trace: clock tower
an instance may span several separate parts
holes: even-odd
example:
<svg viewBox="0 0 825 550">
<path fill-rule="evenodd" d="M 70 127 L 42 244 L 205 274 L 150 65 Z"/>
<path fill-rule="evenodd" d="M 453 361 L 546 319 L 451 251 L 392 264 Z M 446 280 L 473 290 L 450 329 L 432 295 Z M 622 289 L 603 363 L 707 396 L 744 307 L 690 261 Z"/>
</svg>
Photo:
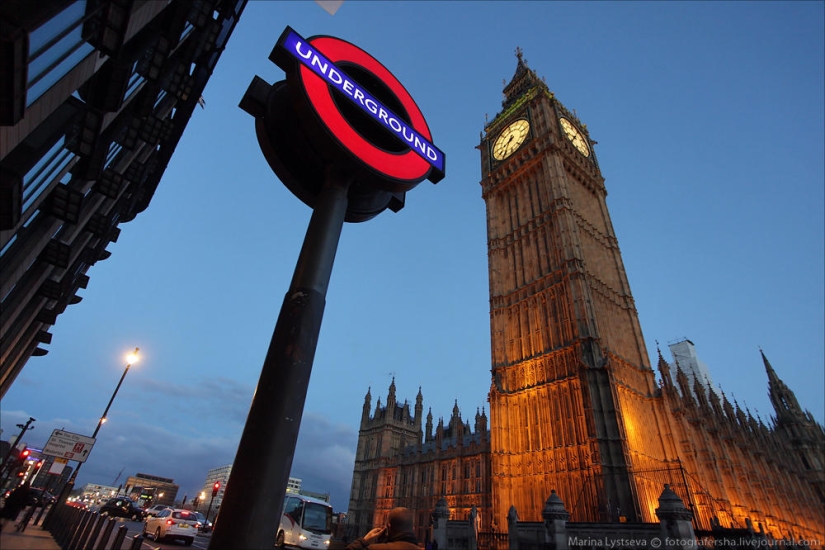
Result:
<svg viewBox="0 0 825 550">
<path fill-rule="evenodd" d="M 576 115 L 566 109 L 526 63 L 519 48 L 515 75 L 505 87 L 501 112 L 486 125 L 481 144 L 482 192 L 487 212 L 492 361 L 492 382 L 490 392 L 492 515 L 501 527 L 510 505 L 514 505 L 522 521 L 540 521 L 545 499 L 555 490 L 575 521 L 656 521 L 655 510 L 664 481 L 657 474 L 675 464 L 675 451 L 664 435 L 663 411 L 655 395 L 657 387 L 606 202 L 606 189 L 587 128 Z"/>
</svg>

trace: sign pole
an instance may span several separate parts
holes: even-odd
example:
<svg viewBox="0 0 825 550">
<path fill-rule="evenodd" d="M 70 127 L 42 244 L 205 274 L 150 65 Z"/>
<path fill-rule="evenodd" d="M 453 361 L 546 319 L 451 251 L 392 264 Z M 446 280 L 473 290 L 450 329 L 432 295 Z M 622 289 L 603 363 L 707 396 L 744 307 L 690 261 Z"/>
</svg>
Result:
<svg viewBox="0 0 825 550">
<path fill-rule="evenodd" d="M 205 515 L 205 519 L 204 524 L 201 530 L 202 532 L 206 532 L 206 527 L 209 520 L 209 516 L 214 499 L 214 495 L 210 498 L 210 503 L 208 507 L 207 511 Z"/>
<path fill-rule="evenodd" d="M 262 369 L 220 508 L 220 521 L 215 520 L 209 548 L 215 550 L 230 548 L 270 548 L 274 545 L 301 421 L 324 309 L 327 290 L 348 204 L 347 194 L 351 182 L 328 167 L 325 173 L 325 181 L 313 211 L 289 289 L 285 296 Z"/>
<path fill-rule="evenodd" d="M 319 334 L 331 272 L 344 221 L 363 223 L 387 209 L 397 212 L 404 206 L 404 194 L 426 178 L 435 183 L 444 177 L 445 155 L 431 143 L 431 134 L 422 113 L 401 83 L 372 56 L 344 40 L 323 36 L 305 39 L 287 27 L 268 58 L 284 70 L 288 78 L 271 86 L 256 75 L 238 106 L 255 118 L 255 129 L 263 155 L 283 184 L 313 210 L 301 252 L 272 337 L 220 507 L 209 548 L 269 548 L 275 544 Z M 371 86 L 363 86 L 335 64 L 360 67 Z M 386 93 L 404 108 L 405 117 L 399 117 L 381 102 Z M 337 103 L 342 97 L 349 107 Z"/>
</svg>

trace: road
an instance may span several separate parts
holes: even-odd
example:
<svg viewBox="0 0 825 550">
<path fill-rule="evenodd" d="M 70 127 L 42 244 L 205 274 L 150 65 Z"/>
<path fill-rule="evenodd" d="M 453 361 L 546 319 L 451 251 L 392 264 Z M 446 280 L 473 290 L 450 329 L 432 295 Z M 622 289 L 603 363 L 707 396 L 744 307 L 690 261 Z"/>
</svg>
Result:
<svg viewBox="0 0 825 550">
<path fill-rule="evenodd" d="M 156 542 L 150 537 L 144 536 L 144 540 L 140 550 L 169 549 L 194 548 L 207 549 L 210 539 L 210 534 L 199 534 L 196 537 L 192 545 L 188 547 L 181 541 L 177 540 Z M 141 534 L 143 530 L 143 522 L 135 522 L 123 519 L 118 519 L 118 524 L 113 531 L 114 532 L 118 529 L 121 524 L 126 526 L 128 531 L 126 537 L 129 542 L 136 536 Z M 127 542 L 122 547 L 128 548 Z"/>
</svg>

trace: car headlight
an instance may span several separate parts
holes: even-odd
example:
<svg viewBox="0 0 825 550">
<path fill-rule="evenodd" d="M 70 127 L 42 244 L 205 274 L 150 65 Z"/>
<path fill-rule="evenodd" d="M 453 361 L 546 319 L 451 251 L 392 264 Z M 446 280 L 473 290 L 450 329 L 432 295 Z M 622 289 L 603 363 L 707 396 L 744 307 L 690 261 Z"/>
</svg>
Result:
<svg viewBox="0 0 825 550">
<path fill-rule="evenodd" d="M 331 545 L 330 544 L 330 540 L 325 540 L 324 543 L 327 546 Z"/>
<path fill-rule="evenodd" d="M 302 541 L 307 540 L 307 537 L 305 535 L 301 534 L 300 536 L 299 534 L 299 540 Z"/>
</svg>

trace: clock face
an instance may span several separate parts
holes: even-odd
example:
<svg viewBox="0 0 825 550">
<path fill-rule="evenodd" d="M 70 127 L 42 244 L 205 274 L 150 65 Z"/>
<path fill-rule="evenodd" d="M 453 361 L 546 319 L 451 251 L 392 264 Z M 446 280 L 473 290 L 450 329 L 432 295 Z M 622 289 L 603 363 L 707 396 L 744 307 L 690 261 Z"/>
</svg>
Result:
<svg viewBox="0 0 825 550">
<path fill-rule="evenodd" d="M 589 146 L 586 139 L 583 135 L 570 121 L 565 118 L 560 118 L 560 123 L 566 136 L 571 142 L 584 156 L 589 157 L 590 153 Z"/>
<path fill-rule="evenodd" d="M 518 119 L 504 129 L 494 143 L 492 153 L 495 159 L 501 161 L 513 154 L 528 137 L 530 125 L 527 119 Z"/>
</svg>

